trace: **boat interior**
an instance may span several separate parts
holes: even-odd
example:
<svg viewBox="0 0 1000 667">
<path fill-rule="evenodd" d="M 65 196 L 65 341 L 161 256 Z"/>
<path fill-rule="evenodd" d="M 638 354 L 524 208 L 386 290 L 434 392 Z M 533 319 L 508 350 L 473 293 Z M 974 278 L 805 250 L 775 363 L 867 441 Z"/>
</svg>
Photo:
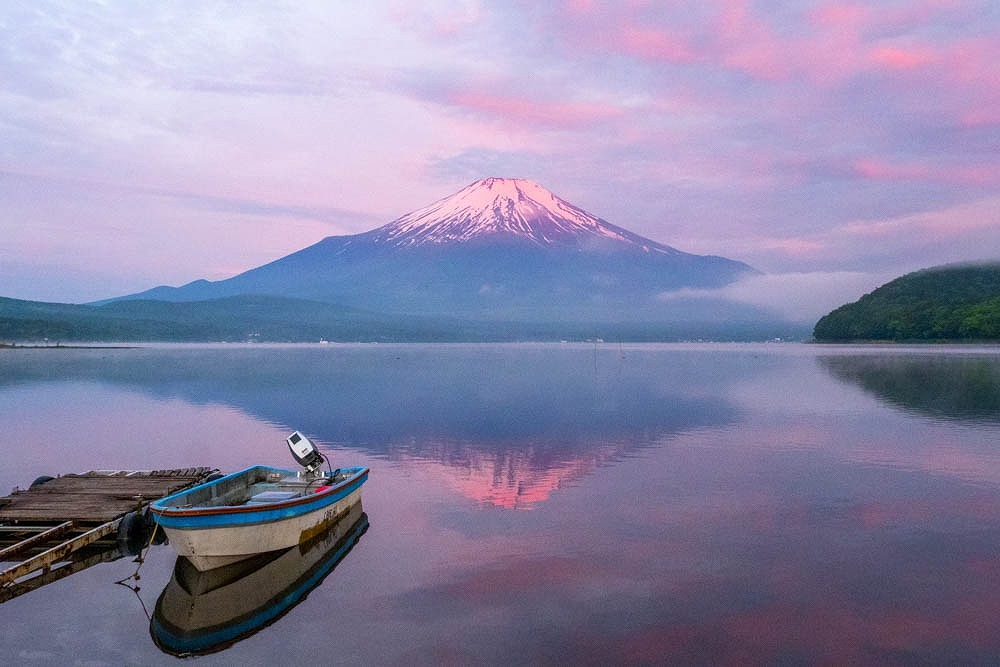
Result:
<svg viewBox="0 0 1000 667">
<path fill-rule="evenodd" d="M 180 508 L 191 507 L 216 507 L 250 505 L 261 505 L 289 500 L 317 492 L 344 481 L 355 473 L 355 469 L 336 470 L 331 473 L 319 474 L 297 473 L 260 466 L 256 466 L 236 475 L 225 477 L 182 493 L 164 503 L 166 507 Z"/>
</svg>

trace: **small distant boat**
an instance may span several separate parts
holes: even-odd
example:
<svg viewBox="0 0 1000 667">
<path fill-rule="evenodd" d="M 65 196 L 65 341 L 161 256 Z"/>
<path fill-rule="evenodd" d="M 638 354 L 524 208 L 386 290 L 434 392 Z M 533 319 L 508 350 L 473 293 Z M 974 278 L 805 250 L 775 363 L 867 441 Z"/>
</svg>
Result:
<svg viewBox="0 0 1000 667">
<path fill-rule="evenodd" d="M 367 479 L 370 470 L 364 467 L 350 467 L 322 472 L 324 457 L 307 437 L 296 431 L 286 439 L 292 454 L 305 470 L 295 471 L 259 465 L 207 482 L 156 501 L 149 506 L 155 520 L 177 553 L 186 558 L 200 571 L 206 571 L 263 553 L 285 549 L 306 542 L 346 516 L 351 507 L 361 500 L 361 487 Z"/>
</svg>

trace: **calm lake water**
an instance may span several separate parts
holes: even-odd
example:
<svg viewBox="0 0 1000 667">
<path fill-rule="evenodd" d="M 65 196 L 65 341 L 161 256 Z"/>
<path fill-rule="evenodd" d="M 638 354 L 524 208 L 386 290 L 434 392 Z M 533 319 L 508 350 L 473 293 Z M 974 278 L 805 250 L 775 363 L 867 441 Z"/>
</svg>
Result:
<svg viewBox="0 0 1000 667">
<path fill-rule="evenodd" d="M 989 664 L 1000 664 L 1000 347 L 837 347 L 794 345 L 599 345 L 160 346 L 115 350 L 0 350 L 0 493 L 40 476 L 107 468 L 148 469 L 207 465 L 230 471 L 258 463 L 295 466 L 282 440 L 293 428 L 306 432 L 340 465 L 367 465 L 372 473 L 351 523 L 307 553 L 296 550 L 216 589 L 229 604 L 199 606 L 203 630 L 183 650 L 216 651 L 193 660 L 197 664 Z M 175 664 L 160 623 L 181 594 L 171 548 L 153 545 L 142 567 L 139 593 L 113 583 L 137 569 L 130 557 L 99 564 L 0 605 L 0 664 Z"/>
</svg>

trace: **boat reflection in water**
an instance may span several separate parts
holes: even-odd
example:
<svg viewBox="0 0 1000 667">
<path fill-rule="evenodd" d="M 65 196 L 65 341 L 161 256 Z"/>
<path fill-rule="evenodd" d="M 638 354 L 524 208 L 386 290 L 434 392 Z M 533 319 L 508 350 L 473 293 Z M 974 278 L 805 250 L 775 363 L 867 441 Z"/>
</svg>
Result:
<svg viewBox="0 0 1000 667">
<path fill-rule="evenodd" d="M 172 578 L 158 598 L 150 624 L 150 632 L 155 644 L 166 653 L 182 657 L 220 651 L 255 633 L 276 620 L 304 599 L 338 564 L 351 550 L 368 528 L 368 519 L 359 500 L 348 510 L 344 517 L 315 538 L 287 550 L 267 553 L 205 572 L 200 571 L 184 557 L 177 558 Z"/>
</svg>

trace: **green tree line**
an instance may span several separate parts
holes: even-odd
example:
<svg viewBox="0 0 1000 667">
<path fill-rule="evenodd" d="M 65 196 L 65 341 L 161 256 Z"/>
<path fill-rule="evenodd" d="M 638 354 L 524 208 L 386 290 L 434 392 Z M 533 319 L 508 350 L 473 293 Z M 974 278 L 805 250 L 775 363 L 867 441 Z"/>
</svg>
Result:
<svg viewBox="0 0 1000 667">
<path fill-rule="evenodd" d="M 905 275 L 882 286 L 853 303 L 841 306 L 819 320 L 814 329 L 814 338 L 819 341 L 875 340 L 910 341 L 971 340 L 1000 340 L 1000 263 L 937 267 Z"/>
</svg>

